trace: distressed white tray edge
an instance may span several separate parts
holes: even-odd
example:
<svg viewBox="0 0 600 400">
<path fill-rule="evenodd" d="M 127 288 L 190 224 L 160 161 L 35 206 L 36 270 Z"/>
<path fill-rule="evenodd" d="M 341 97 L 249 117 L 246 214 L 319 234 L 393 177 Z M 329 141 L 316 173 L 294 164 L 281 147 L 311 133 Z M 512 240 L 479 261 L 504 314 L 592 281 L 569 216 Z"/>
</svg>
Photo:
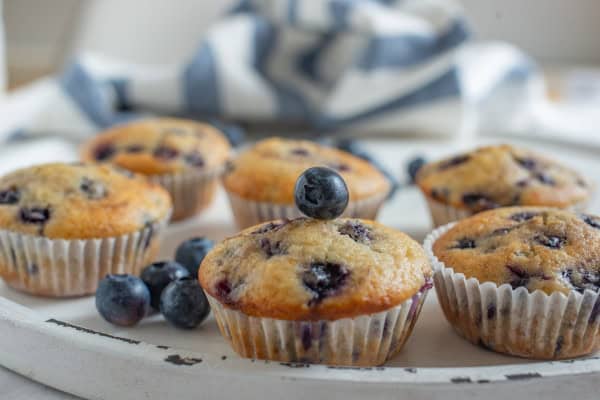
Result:
<svg viewBox="0 0 600 400">
<path fill-rule="evenodd" d="M 52 319 L 0 296 L 0 337 L 8 339 L 0 341 L 1 364 L 36 381 L 89 399 L 102 398 L 118 399 L 179 398 L 197 398 L 199 393 L 212 392 L 207 398 L 253 397 L 264 392 L 266 386 L 258 384 L 260 380 L 276 393 L 280 392 L 288 398 L 305 398 L 307 388 L 318 388 L 315 393 L 327 393 L 329 389 L 339 393 L 345 392 L 353 398 L 365 388 L 377 384 L 377 395 L 392 395 L 398 389 L 406 390 L 425 385 L 433 392 L 469 387 L 463 394 L 490 394 L 496 384 L 511 382 L 517 395 L 521 386 L 551 393 L 560 388 L 561 379 L 570 380 L 576 378 L 579 389 L 589 385 L 589 390 L 579 392 L 592 394 L 600 374 L 600 357 L 517 365 L 456 368 L 396 368 L 392 367 L 350 368 L 300 364 L 289 364 L 256 360 L 226 359 L 213 355 L 196 353 L 109 335 Z M 106 393 L 106 379 L 112 383 L 112 393 Z M 54 368 L 47 368 L 50 359 Z M 36 358 L 46 362 L 31 362 Z M 207 379 L 213 383 L 207 386 Z"/>
</svg>

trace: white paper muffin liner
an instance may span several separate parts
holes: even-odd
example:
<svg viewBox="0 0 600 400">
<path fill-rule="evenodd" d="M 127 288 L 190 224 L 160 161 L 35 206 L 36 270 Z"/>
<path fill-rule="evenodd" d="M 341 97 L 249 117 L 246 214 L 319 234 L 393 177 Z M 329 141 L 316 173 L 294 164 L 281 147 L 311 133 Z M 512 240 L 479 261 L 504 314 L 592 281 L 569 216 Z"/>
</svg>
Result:
<svg viewBox="0 0 600 400">
<path fill-rule="evenodd" d="M 267 202 L 258 202 L 242 198 L 228 191 L 227 191 L 234 217 L 238 226 L 242 229 L 265 222 L 280 219 L 292 219 L 305 216 L 294 204 L 279 204 Z M 375 220 L 380 209 L 387 197 L 387 193 L 367 197 L 369 198 L 349 202 L 347 207 L 341 217 L 350 218 L 357 218 L 371 220 Z"/>
<path fill-rule="evenodd" d="M 491 350 L 527 358 L 546 359 L 559 359 L 570 358 L 592 353 L 600 349 L 600 295 L 587 289 L 583 294 L 573 291 L 567 296 L 559 292 L 549 295 L 539 290 L 531 293 L 524 287 L 513 289 L 509 284 L 497 285 L 492 282 L 481 283 L 475 278 L 466 278 L 464 274 L 455 272 L 452 268 L 447 267 L 433 254 L 433 246 L 436 240 L 451 228 L 455 224 L 449 224 L 435 230 L 425 239 L 424 246 L 434 270 L 434 284 L 439 302 L 448 321 L 459 334 L 471 342 Z"/>
<path fill-rule="evenodd" d="M 433 224 L 434 227 L 442 226 L 452 222 L 458 221 L 473 215 L 477 213 L 464 209 L 460 209 L 433 199 L 425 195 Z M 588 201 L 579 203 L 565 209 L 575 212 L 583 212 L 587 209 Z"/>
<path fill-rule="evenodd" d="M 172 221 L 178 221 L 195 216 L 211 204 L 215 194 L 223 168 L 218 168 L 208 171 L 186 171 L 182 173 L 148 176 L 150 181 L 160 185 L 169 192 L 173 203 L 173 208 Z"/>
<path fill-rule="evenodd" d="M 132 233 L 114 237 L 79 240 L 51 239 L 40 236 L 28 235 L 6 230 L 0 230 L 0 275 L 8 285 L 16 289 L 36 295 L 55 297 L 67 297 L 87 295 L 95 292 L 99 281 L 108 274 L 129 274 L 138 275 L 143 267 L 153 260 L 159 248 L 161 234 L 167 224 L 168 219 L 148 225 L 141 230 Z"/>
<path fill-rule="evenodd" d="M 410 299 L 395 307 L 383 312 L 351 318 L 347 318 L 331 321 L 326 320 L 310 321 L 291 321 L 249 316 L 239 311 L 228 308 L 211 296 L 207 294 L 213 312 L 222 335 L 230 342 L 234 350 L 242 357 L 296 363 L 319 363 L 331 365 L 358 366 L 374 366 L 381 365 L 400 351 L 411 333 L 431 285 L 429 284 Z"/>
</svg>

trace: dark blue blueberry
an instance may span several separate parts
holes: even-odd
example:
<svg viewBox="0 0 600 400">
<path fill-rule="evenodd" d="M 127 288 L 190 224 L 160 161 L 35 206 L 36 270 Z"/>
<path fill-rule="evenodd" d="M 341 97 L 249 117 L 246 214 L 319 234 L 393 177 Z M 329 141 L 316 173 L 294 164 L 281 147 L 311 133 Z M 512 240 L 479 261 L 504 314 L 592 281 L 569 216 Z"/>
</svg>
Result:
<svg viewBox="0 0 600 400">
<path fill-rule="evenodd" d="M 96 294 L 96 307 L 101 316 L 107 321 L 113 324 L 121 326 L 132 326 L 136 324 L 146 316 L 150 308 L 150 292 L 148 288 L 140 278 L 130 275 L 107 275 L 104 279 L 100 281 Z"/>
<path fill-rule="evenodd" d="M 198 276 L 198 271 L 201 263 L 208 252 L 215 246 L 213 241 L 204 237 L 196 237 L 187 240 L 181 243 L 176 250 L 175 257 L 175 261 L 184 266 L 189 272 L 191 276 L 196 277 Z"/>
<path fill-rule="evenodd" d="M 25 208 L 21 209 L 20 214 L 21 219 L 24 223 L 37 224 L 45 224 L 50 218 L 51 213 L 48 208 L 34 207 L 32 208 Z"/>
<path fill-rule="evenodd" d="M 12 187 L 5 190 L 0 191 L 0 205 L 13 205 L 19 202 L 21 196 L 20 192 L 17 188 L 13 187 Z"/>
<path fill-rule="evenodd" d="M 535 217 L 540 214 L 533 212 L 520 212 L 510 216 L 510 219 L 516 222 L 522 222 L 527 221 L 534 218 Z"/>
<path fill-rule="evenodd" d="M 410 178 L 410 182 L 414 184 L 416 181 L 416 177 L 419 170 L 427 163 L 426 159 L 422 156 L 417 156 L 408 162 L 407 166 L 407 170 L 409 178 Z"/>
<path fill-rule="evenodd" d="M 197 152 L 192 152 L 194 153 L 190 153 L 185 156 L 185 161 L 190 165 L 194 167 L 199 168 L 204 167 L 205 163 L 203 156 Z"/>
<path fill-rule="evenodd" d="M 481 211 L 490 209 L 497 208 L 499 205 L 493 201 L 487 196 L 483 194 L 479 193 L 465 193 L 462 198 L 463 203 L 473 210 L 477 211 Z"/>
<path fill-rule="evenodd" d="M 524 287 L 528 285 L 530 281 L 530 275 L 525 271 L 519 267 L 515 266 L 510 266 L 510 265 L 506 267 L 508 268 L 511 274 L 511 278 L 509 282 L 513 289 L 520 287 Z"/>
<path fill-rule="evenodd" d="M 129 153 L 139 153 L 144 151 L 144 146 L 143 146 L 139 144 L 131 144 L 133 145 L 128 145 L 125 149 L 126 152 Z"/>
<path fill-rule="evenodd" d="M 283 220 L 279 221 L 269 222 L 261 226 L 256 230 L 251 233 L 253 234 L 263 234 L 268 232 L 275 231 L 286 225 L 290 221 L 288 220 Z"/>
<path fill-rule="evenodd" d="M 263 238 L 259 242 L 261 248 L 265 254 L 268 259 L 274 256 L 279 255 L 285 254 L 285 250 L 282 246 L 282 241 L 276 241 L 274 242 L 267 238 Z"/>
<path fill-rule="evenodd" d="M 457 241 L 456 246 L 452 247 L 455 249 L 471 249 L 476 248 L 476 243 L 474 239 L 466 238 L 462 238 Z"/>
<path fill-rule="evenodd" d="M 244 130 L 241 126 L 234 124 L 229 123 L 225 123 L 218 120 L 212 119 L 207 122 L 212 125 L 223 133 L 233 147 L 237 147 L 244 143 L 245 139 L 245 134 Z"/>
<path fill-rule="evenodd" d="M 534 175 L 537 180 L 543 184 L 550 186 L 554 186 L 556 183 L 554 179 L 545 173 L 541 172 L 539 172 Z"/>
<path fill-rule="evenodd" d="M 537 168 L 537 163 L 535 160 L 528 158 L 515 158 L 515 161 L 522 167 L 526 169 L 531 171 Z"/>
<path fill-rule="evenodd" d="M 558 249 L 562 248 L 567 241 L 567 238 L 563 236 L 551 235 L 538 235 L 533 239 L 538 243 L 546 247 L 554 249 Z"/>
<path fill-rule="evenodd" d="M 160 303 L 160 297 L 163 290 L 168 284 L 177 279 L 190 276 L 190 272 L 185 267 L 178 263 L 173 261 L 161 261 L 149 265 L 143 270 L 140 277 L 150 290 L 151 296 L 151 306 L 158 311 Z"/>
<path fill-rule="evenodd" d="M 100 199 L 106 197 L 107 193 L 106 187 L 100 182 L 95 181 L 88 178 L 84 177 L 80 184 L 80 190 L 85 193 L 86 197 L 91 200 L 95 200 Z"/>
<path fill-rule="evenodd" d="M 168 147 L 164 146 L 160 146 L 155 149 L 153 153 L 154 157 L 165 160 L 171 160 L 177 158 L 179 155 L 179 151 L 175 149 Z"/>
<path fill-rule="evenodd" d="M 341 215 L 347 207 L 349 199 L 349 195 L 347 187 L 342 177 L 332 169 L 324 167 L 312 167 L 305 171 L 298 179 L 295 185 L 295 202 L 300 211 L 309 217 L 320 219 L 333 219 Z"/>
<path fill-rule="evenodd" d="M 110 158 L 116 153 L 116 149 L 112 144 L 108 143 L 104 143 L 97 146 L 94 150 L 94 158 L 98 161 L 104 161 Z"/>
<path fill-rule="evenodd" d="M 350 273 L 346 267 L 340 264 L 325 262 L 314 262 L 307 266 L 301 273 L 301 279 L 305 287 L 310 290 L 313 297 L 308 305 L 316 305 L 324 299 L 338 293 L 345 283 Z"/>
<path fill-rule="evenodd" d="M 440 170 L 444 170 L 457 166 L 466 162 L 470 159 L 470 155 L 461 155 L 442 162 L 439 164 L 438 169 Z"/>
<path fill-rule="evenodd" d="M 309 155 L 310 153 L 307 149 L 301 148 L 295 148 L 291 150 L 291 154 L 298 156 L 304 157 Z"/>
<path fill-rule="evenodd" d="M 596 292 L 598 292 L 600 288 L 600 272 L 596 271 L 591 271 L 581 268 L 569 268 L 561 271 L 561 276 L 563 280 L 570 284 L 573 289 L 581 293 L 582 293 L 586 290 L 590 290 Z"/>
<path fill-rule="evenodd" d="M 204 321 L 210 312 L 210 307 L 207 299 L 197 280 L 190 277 L 178 279 L 170 283 L 163 291 L 160 300 L 160 310 L 164 317 L 168 321 L 176 327 L 184 329 L 192 329 L 196 327 L 203 321 Z"/>
<path fill-rule="evenodd" d="M 595 216 L 589 215 L 585 215 L 585 213 L 582 217 L 583 221 L 592 227 L 598 229 L 600 229 L 600 218 Z"/>
<path fill-rule="evenodd" d="M 364 225 L 358 221 L 351 221 L 353 220 L 347 222 L 338 229 L 338 232 L 343 235 L 346 235 L 356 242 L 363 243 L 369 243 L 373 239 L 371 230 Z"/>
</svg>

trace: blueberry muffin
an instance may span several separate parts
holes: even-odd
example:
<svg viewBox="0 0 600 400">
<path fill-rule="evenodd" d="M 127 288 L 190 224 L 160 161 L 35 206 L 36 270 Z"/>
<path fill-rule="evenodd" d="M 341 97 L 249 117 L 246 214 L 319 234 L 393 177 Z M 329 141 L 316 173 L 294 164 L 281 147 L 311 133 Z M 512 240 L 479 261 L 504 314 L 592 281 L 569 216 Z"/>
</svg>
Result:
<svg viewBox="0 0 600 400">
<path fill-rule="evenodd" d="M 138 273 L 140 268 L 155 256 L 159 245 L 159 234 L 169 218 L 172 206 L 168 193 L 162 188 L 126 171 L 107 166 L 54 163 L 21 169 L 0 178 L 0 275 L 9 286 L 37 295 L 52 296 L 74 296 L 94 293 L 99 280 L 109 273 Z"/>
<path fill-rule="evenodd" d="M 598 293 L 600 288 L 600 218 L 557 209 L 533 207 L 514 207 L 483 212 L 458 222 L 452 227 L 440 228 L 425 242 L 435 269 L 435 283 L 441 305 L 448 320 L 458 332 L 472 342 L 496 351 L 524 357 L 547 359 L 571 358 L 600 350 L 600 302 Z"/>
<path fill-rule="evenodd" d="M 186 120 L 166 118 L 144 120 L 118 126 L 100 134 L 85 145 L 82 152 L 82 159 L 87 162 L 107 162 L 136 173 L 144 175 L 168 190 L 173 200 L 174 206 L 173 220 L 177 221 L 195 215 L 208 206 L 213 199 L 219 178 L 230 152 L 230 147 L 226 137 L 210 125 Z"/>
<path fill-rule="evenodd" d="M 224 177 L 224 186 L 229 195 L 235 218 L 239 226 L 244 228 L 258 223 L 280 218 L 295 218 L 302 215 L 294 205 L 294 186 L 297 179 L 304 170 L 314 166 L 326 166 L 337 170 L 344 179 L 348 187 L 350 200 L 344 216 L 371 219 L 375 219 L 378 211 L 390 190 L 390 184 L 383 174 L 369 163 L 348 153 L 307 141 L 270 138 L 258 143 L 238 156 L 229 167 Z"/>
<path fill-rule="evenodd" d="M 431 286 L 429 262 L 422 248 L 406 235 L 372 221 L 353 219 L 319 220 L 301 218 L 293 220 L 279 220 L 252 227 L 217 245 L 206 257 L 200 266 L 199 279 L 208 297 L 221 331 L 241 356 L 292 362 L 304 362 L 347 365 L 379 365 L 396 354 L 409 336 L 419 313 L 427 291 Z"/>
<path fill-rule="evenodd" d="M 583 211 L 591 195 L 592 189 L 586 179 L 574 171 L 550 159 L 528 150 L 507 145 L 498 145 L 480 148 L 475 151 L 425 165 L 417 174 L 416 182 L 428 202 L 434 223 L 436 227 L 488 209 L 512 206 L 542 206 Z"/>
</svg>

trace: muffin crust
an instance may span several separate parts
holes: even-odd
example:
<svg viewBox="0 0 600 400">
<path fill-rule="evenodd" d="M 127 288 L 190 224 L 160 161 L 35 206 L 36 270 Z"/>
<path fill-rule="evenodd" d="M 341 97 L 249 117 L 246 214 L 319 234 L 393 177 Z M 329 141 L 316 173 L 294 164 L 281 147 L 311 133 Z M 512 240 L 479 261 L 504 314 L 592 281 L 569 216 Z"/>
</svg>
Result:
<svg viewBox="0 0 600 400">
<path fill-rule="evenodd" d="M 567 295 L 574 290 L 582 293 L 586 290 L 597 292 L 600 288 L 600 218 L 585 214 L 577 215 L 571 212 L 554 209 L 531 207 L 514 207 L 483 212 L 459 222 L 435 242 L 433 249 L 435 256 L 447 266 L 469 278 L 473 277 L 482 282 L 493 282 L 498 285 L 509 284 L 514 288 L 525 287 L 531 292 L 540 290 L 548 294 L 559 292 Z"/>
<path fill-rule="evenodd" d="M 205 258 L 200 268 L 199 279 L 205 291 L 227 307 L 251 316 L 290 320 L 333 320 L 380 312 L 396 306 L 418 293 L 420 289 L 429 284 L 430 266 L 422 247 L 406 235 L 372 221 L 353 219 L 341 219 L 322 221 L 301 218 L 289 221 L 273 221 L 247 229 L 217 245 Z"/>
</svg>

